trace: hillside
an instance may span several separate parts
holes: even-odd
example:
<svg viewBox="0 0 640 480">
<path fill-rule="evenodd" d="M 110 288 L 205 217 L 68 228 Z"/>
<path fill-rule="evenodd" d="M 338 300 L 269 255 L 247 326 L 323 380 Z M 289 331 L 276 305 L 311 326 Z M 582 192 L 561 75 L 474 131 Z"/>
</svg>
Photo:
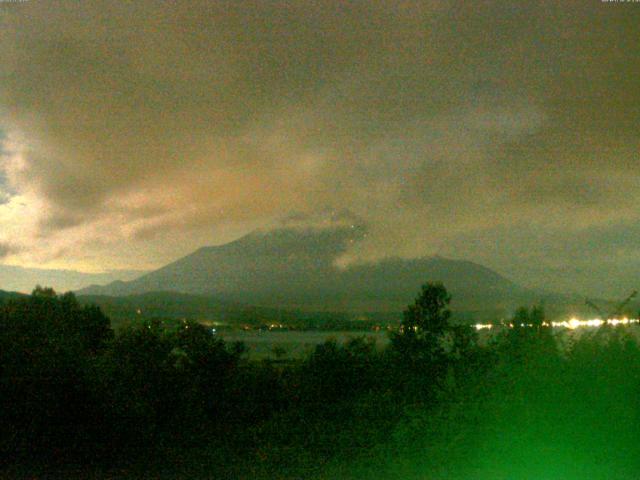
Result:
<svg viewBox="0 0 640 480">
<path fill-rule="evenodd" d="M 10 265 L 0 265 L 0 289 L 7 291 L 16 291 L 26 293 L 30 293 L 36 285 L 48 286 L 59 292 L 79 289 L 94 284 L 107 284 L 119 280 L 132 280 L 145 272 L 132 270 L 120 270 L 101 273 L 88 273 L 71 270 L 28 268 Z"/>
<path fill-rule="evenodd" d="M 1 290 L 0 291 L 0 303 L 11 300 L 20 298 L 25 296 L 25 294 L 17 292 L 12 292 Z"/>
</svg>

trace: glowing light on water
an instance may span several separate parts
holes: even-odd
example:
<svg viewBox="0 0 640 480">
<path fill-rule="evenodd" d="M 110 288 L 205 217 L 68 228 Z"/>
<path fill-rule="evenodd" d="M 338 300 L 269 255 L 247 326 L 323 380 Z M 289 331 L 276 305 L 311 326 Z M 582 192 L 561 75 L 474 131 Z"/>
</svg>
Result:
<svg viewBox="0 0 640 480">
<path fill-rule="evenodd" d="M 493 325 L 491 324 L 476 324 L 473 326 L 477 329 L 475 330 L 489 329 L 493 328 Z"/>
<path fill-rule="evenodd" d="M 640 323 L 640 319 L 630 319 L 626 317 L 620 318 L 615 318 L 604 320 L 599 318 L 584 320 L 580 320 L 574 317 L 567 321 L 551 322 L 550 325 L 555 328 L 565 328 L 573 330 L 574 329 L 584 327 L 593 327 L 591 328 L 599 327 L 605 324 L 614 326 L 636 324 Z M 474 327 L 476 330 L 489 329 L 493 328 L 494 324 L 475 324 Z M 520 327 L 531 327 L 534 325 L 528 324 L 520 324 Z M 549 326 L 549 322 L 543 322 L 542 326 Z M 508 327 L 513 328 L 513 324 L 507 324 Z"/>
<path fill-rule="evenodd" d="M 605 324 L 614 326 L 621 325 L 626 325 L 639 323 L 640 319 L 630 319 L 625 317 L 623 318 L 615 318 L 604 320 L 598 318 L 586 320 L 579 320 L 575 318 L 571 318 L 569 321 L 557 322 L 552 322 L 552 327 L 562 327 L 572 329 L 583 327 L 599 327 Z"/>
</svg>

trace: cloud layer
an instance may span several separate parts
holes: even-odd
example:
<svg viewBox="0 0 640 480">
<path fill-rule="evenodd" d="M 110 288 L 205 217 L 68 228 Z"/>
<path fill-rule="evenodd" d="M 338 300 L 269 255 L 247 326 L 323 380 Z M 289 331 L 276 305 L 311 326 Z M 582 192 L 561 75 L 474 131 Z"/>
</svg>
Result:
<svg viewBox="0 0 640 480">
<path fill-rule="evenodd" d="M 566 253 L 566 242 L 542 240 L 567 236 L 587 256 L 604 232 L 611 232 L 626 252 L 595 261 L 594 269 L 640 262 L 638 243 L 624 232 L 638 227 L 640 58 L 637 36 L 640 7 L 596 2 L 449 2 L 445 1 L 313 2 L 30 2 L 0 5 L 0 127 L 4 132 L 0 216 L 0 241 L 19 246 L 12 261 L 92 269 L 154 267 L 204 244 L 223 242 L 253 228 L 269 226 L 294 213 L 308 215 L 347 209 L 367 223 L 369 235 L 349 253 L 348 261 L 371 260 L 390 255 L 417 256 L 436 253 L 478 259 L 526 282 L 553 283 L 555 278 L 535 273 L 542 260 L 556 271 L 576 260 Z"/>
</svg>

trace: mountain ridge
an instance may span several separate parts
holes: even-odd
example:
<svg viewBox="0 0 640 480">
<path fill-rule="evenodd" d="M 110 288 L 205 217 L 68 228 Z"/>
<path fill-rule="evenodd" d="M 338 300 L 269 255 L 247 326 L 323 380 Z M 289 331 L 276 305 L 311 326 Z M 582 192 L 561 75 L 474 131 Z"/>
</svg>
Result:
<svg viewBox="0 0 640 480">
<path fill-rule="evenodd" d="M 13 265 L 0 265 L 0 289 L 7 291 L 16 291 L 24 293 L 30 293 L 36 285 L 41 285 L 51 287 L 60 292 L 79 289 L 100 284 L 104 285 L 119 280 L 132 280 L 148 272 L 137 270 L 116 270 L 98 273 L 81 272 L 69 269 L 54 269 L 32 268 Z"/>
</svg>

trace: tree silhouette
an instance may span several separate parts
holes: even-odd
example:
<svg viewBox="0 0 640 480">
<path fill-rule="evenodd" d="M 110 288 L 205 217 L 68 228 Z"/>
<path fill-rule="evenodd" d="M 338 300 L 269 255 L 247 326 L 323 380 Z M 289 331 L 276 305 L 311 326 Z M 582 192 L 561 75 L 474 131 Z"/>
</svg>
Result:
<svg viewBox="0 0 640 480">
<path fill-rule="evenodd" d="M 514 329 L 517 329 L 525 327 L 530 323 L 530 316 L 529 311 L 527 307 L 522 306 L 518 308 L 515 312 L 511 323 L 512 323 Z"/>
<path fill-rule="evenodd" d="M 391 339 L 394 350 L 399 354 L 401 361 L 407 364 L 412 371 L 429 371 L 431 377 L 439 377 L 446 369 L 446 355 L 442 345 L 442 336 L 450 330 L 449 321 L 451 313 L 448 307 L 451 297 L 442 283 L 438 282 L 429 282 L 423 285 L 420 293 L 413 304 L 408 306 L 403 313 L 403 320 L 399 332 L 393 335 Z"/>
<path fill-rule="evenodd" d="M 448 307 L 451 297 L 442 283 L 435 283 L 429 282 L 422 286 L 421 294 L 416 298 L 415 302 L 406 309 L 403 314 L 402 330 L 404 335 L 411 337 L 412 336 L 422 340 L 431 339 L 440 336 L 448 329 L 451 312 Z"/>
<path fill-rule="evenodd" d="M 108 318 L 96 307 L 82 307 L 72 293 L 57 296 L 53 289 L 37 286 L 31 296 L 12 298 L 0 307 L 0 423 L 4 426 L 0 435 L 0 451 L 53 453 L 71 449 L 69 445 L 81 444 L 98 417 L 96 400 L 90 393 L 90 372 L 98 354 L 113 335 Z"/>
<path fill-rule="evenodd" d="M 531 308 L 529 316 L 531 324 L 538 329 L 542 327 L 545 319 L 545 314 L 544 309 L 542 305 L 536 305 Z"/>
</svg>

